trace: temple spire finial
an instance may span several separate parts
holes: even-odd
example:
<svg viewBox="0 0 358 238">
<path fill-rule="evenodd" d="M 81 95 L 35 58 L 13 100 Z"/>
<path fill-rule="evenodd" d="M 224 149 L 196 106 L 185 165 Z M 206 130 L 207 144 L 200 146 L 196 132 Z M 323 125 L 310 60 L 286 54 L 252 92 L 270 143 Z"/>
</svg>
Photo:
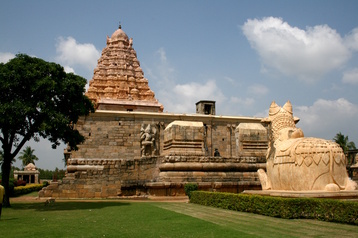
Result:
<svg viewBox="0 0 358 238">
<path fill-rule="evenodd" d="M 117 28 L 121 29 L 121 22 L 119 20 L 119 27 Z"/>
</svg>

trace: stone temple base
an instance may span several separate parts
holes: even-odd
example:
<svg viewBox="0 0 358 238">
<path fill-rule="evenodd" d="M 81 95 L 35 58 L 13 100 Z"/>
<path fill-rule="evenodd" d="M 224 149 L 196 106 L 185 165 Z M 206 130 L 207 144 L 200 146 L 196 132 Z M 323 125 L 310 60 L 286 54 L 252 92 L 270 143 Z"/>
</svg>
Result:
<svg viewBox="0 0 358 238">
<path fill-rule="evenodd" d="M 358 200 L 358 190 L 350 191 L 329 192 L 325 191 L 293 191 L 271 190 L 246 190 L 242 192 L 244 193 L 242 194 L 252 194 L 266 196 L 280 197 L 293 198 L 303 198 L 301 197 L 309 198 L 321 198 L 340 199 L 349 199 Z"/>
<path fill-rule="evenodd" d="M 195 182 L 198 186 L 198 190 L 205 191 L 216 192 L 239 193 L 246 189 L 261 189 L 261 185 L 260 185 L 259 181 L 239 181 L 235 182 Z M 146 183 L 145 186 L 147 190 L 147 194 L 157 196 L 185 196 L 184 185 L 185 187 L 185 182 L 177 182 L 179 183 L 171 182 L 154 182 L 152 183 Z"/>
</svg>

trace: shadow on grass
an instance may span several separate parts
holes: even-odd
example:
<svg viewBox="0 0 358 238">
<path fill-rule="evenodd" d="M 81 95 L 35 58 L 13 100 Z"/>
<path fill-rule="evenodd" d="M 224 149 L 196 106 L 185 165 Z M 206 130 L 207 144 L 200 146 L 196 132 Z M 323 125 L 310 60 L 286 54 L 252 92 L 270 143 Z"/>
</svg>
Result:
<svg viewBox="0 0 358 238">
<path fill-rule="evenodd" d="M 17 220 L 20 218 L 2 218 L 1 217 L 0 222 L 2 221 L 6 221 Z"/>
<path fill-rule="evenodd" d="M 57 202 L 49 204 L 41 203 L 18 203 L 12 204 L 11 208 L 15 210 L 24 210 L 26 209 L 47 212 L 45 211 L 49 211 L 74 210 L 79 210 L 84 209 L 82 210 L 94 209 L 92 210 L 99 209 L 110 207 L 126 206 L 130 205 L 130 203 L 124 202 L 102 202 L 98 201 L 100 202 Z"/>
</svg>

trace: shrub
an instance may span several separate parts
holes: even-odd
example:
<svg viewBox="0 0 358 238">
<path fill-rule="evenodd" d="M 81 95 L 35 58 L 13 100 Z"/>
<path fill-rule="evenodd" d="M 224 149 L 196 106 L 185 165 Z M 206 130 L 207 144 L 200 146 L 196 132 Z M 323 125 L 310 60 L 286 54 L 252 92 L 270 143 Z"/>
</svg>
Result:
<svg viewBox="0 0 358 238">
<path fill-rule="evenodd" d="M 188 183 L 184 185 L 184 189 L 185 193 L 189 198 L 189 200 L 191 196 L 191 192 L 194 191 L 198 190 L 198 185 L 194 183 Z"/>
<path fill-rule="evenodd" d="M 20 186 L 25 186 L 26 185 L 26 181 L 22 180 L 15 180 L 14 183 L 15 187 Z"/>
<path fill-rule="evenodd" d="M 34 191 L 39 191 L 43 188 L 43 184 L 30 184 L 30 185 L 15 187 L 13 192 L 14 193 L 9 195 L 13 196 L 18 196 L 30 193 Z"/>
<path fill-rule="evenodd" d="M 14 178 L 10 178 L 9 181 L 9 190 L 10 196 L 14 196 L 14 191 L 15 187 L 21 186 L 25 186 L 26 185 L 26 181 L 20 180 L 15 180 Z"/>
<path fill-rule="evenodd" d="M 49 182 L 47 181 L 43 181 L 42 185 L 43 183 L 43 187 L 47 187 L 49 184 Z"/>
<path fill-rule="evenodd" d="M 190 202 L 199 204 L 238 211 L 254 213 L 267 216 L 291 219 L 296 219 L 300 218 L 309 219 L 313 219 L 332 222 L 336 222 L 349 224 L 358 225 L 358 203 L 351 201 L 345 201 L 330 199 L 306 198 L 289 198 L 273 197 L 256 195 L 240 194 L 208 192 L 200 191 L 191 192 Z"/>
<path fill-rule="evenodd" d="M 16 180 L 12 178 L 10 178 L 9 181 L 9 192 L 11 197 L 14 192 L 14 188 L 16 185 Z"/>
</svg>

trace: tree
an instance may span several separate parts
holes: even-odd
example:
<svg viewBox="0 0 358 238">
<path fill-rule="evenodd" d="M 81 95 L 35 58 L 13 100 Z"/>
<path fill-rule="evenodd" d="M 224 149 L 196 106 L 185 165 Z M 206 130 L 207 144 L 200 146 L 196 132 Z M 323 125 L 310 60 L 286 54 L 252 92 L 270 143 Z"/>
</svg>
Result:
<svg viewBox="0 0 358 238">
<path fill-rule="evenodd" d="M 355 143 L 349 140 L 348 136 L 343 135 L 340 131 L 339 133 L 336 134 L 336 135 L 333 139 L 336 143 L 340 145 L 340 146 L 343 150 L 347 158 L 347 167 L 349 171 L 349 173 L 351 173 L 350 166 L 354 160 L 354 159 L 353 155 L 349 155 L 348 151 L 356 149 Z"/>
<path fill-rule="evenodd" d="M 2 150 L 0 150 L 0 167 L 2 165 L 4 158 L 4 154 Z M 13 161 L 12 159 L 11 164 L 16 162 L 15 158 L 13 158 Z"/>
<path fill-rule="evenodd" d="M 333 139 L 336 143 L 340 145 L 344 152 L 344 154 L 347 154 L 348 150 L 355 149 L 356 149 L 355 143 L 354 142 L 350 142 L 348 136 L 343 135 L 341 132 L 340 132 L 336 134 L 336 135 Z"/>
<path fill-rule="evenodd" d="M 2 165 L 3 161 L 3 152 L 4 151 L 0 150 L 0 167 Z"/>
<path fill-rule="evenodd" d="M 55 63 L 50 63 L 38 58 L 28 56 L 24 54 L 19 54 L 6 64 L 0 63 L 0 139 L 4 154 L 4 158 L 2 166 L 2 183 L 5 188 L 6 195 L 4 201 L 4 206 L 10 206 L 9 193 L 9 178 L 11 166 L 11 162 L 19 152 L 26 142 L 33 138 L 38 141 L 40 137 L 46 138 L 52 143 L 52 147 L 55 148 L 62 142 L 67 143 L 70 148 L 76 150 L 78 144 L 84 141 L 84 137 L 76 130 L 75 125 L 80 116 L 87 115 L 94 110 L 92 103 L 84 94 L 85 90 L 86 79 L 71 73 L 65 73 L 63 67 Z"/>
<path fill-rule="evenodd" d="M 31 163 L 35 164 L 35 159 L 37 162 L 38 158 L 37 156 L 33 154 L 34 150 L 29 146 L 28 146 L 20 153 L 21 155 L 18 159 L 22 161 L 22 165 L 24 168 L 27 164 Z"/>
</svg>

